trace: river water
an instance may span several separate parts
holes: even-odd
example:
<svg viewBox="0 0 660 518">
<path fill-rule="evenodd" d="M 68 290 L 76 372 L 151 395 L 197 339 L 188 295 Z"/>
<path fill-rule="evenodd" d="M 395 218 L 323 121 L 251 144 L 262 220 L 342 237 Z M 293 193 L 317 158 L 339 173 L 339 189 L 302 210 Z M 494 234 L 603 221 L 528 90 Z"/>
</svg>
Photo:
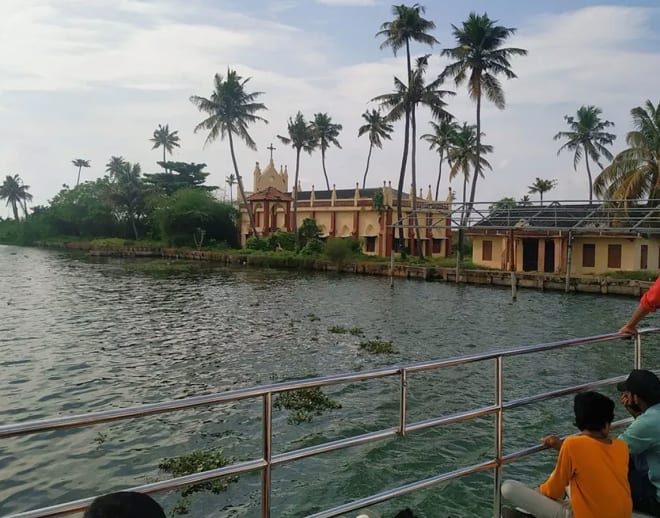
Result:
<svg viewBox="0 0 660 518">
<path fill-rule="evenodd" d="M 53 251 L 0 246 L 0 420 L 3 424 L 115 408 L 286 380 L 438 358 L 499 348 L 609 332 L 617 328 L 635 307 L 635 299 L 521 290 L 515 304 L 506 289 L 398 280 L 392 290 L 386 278 L 197 265 L 189 271 L 145 272 L 126 260 L 94 260 Z M 7 440 L 0 443 L 0 516 L 165 478 L 157 469 L 160 459 L 217 446 L 235 461 L 260 456 L 260 402 L 245 402 Z M 484 418 L 287 464 L 273 469 L 273 517 L 297 517 L 493 456 L 493 418 Z M 398 413 L 398 388 L 394 379 L 331 387 L 325 392 L 342 406 L 303 424 L 289 424 L 285 410 L 274 410 L 274 448 L 276 453 L 396 425 Z M 506 360 L 505 365 L 505 399 L 627 372 L 632 363 L 631 343 L 625 341 Z M 410 423 L 493 402 L 493 362 L 414 376 L 409 380 Z M 407 505 L 427 518 L 491 516 L 492 474 L 479 474 L 373 507 L 387 517 Z M 505 418 L 505 451 L 535 444 L 544 432 L 572 432 L 570 397 L 509 412 Z M 259 516 L 260 475 L 247 473 L 219 494 L 199 493 L 193 496 L 190 516 L 235 517 Z M 554 457 L 548 452 L 506 467 L 506 475 L 532 483 L 540 482 L 553 466 Z M 393 341 L 395 354 L 373 355 L 359 349 L 360 337 L 328 332 L 331 326 L 360 327 L 366 337 Z M 645 348 L 645 365 L 657 364 L 657 343 L 651 338 Z M 178 499 L 177 493 L 158 496 L 169 514 Z"/>
</svg>

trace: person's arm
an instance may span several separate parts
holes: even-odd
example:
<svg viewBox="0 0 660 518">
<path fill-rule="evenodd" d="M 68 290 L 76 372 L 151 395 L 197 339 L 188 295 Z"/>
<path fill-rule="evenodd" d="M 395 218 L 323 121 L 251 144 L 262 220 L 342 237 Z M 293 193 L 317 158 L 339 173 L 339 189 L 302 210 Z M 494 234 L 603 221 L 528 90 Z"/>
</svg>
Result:
<svg viewBox="0 0 660 518">
<path fill-rule="evenodd" d="M 558 451 L 560 450 L 563 443 L 562 439 L 555 435 L 550 435 L 543 437 L 542 442 L 543 445 L 549 448 L 554 449 Z"/>
<path fill-rule="evenodd" d="M 539 492 L 548 497 L 556 500 L 561 499 L 564 495 L 566 486 L 568 485 L 573 472 L 570 451 L 570 442 L 564 441 L 559 452 L 557 463 L 554 470 L 546 481 L 538 488 Z"/>
<path fill-rule="evenodd" d="M 653 423 L 649 423 L 643 414 L 634 420 L 632 424 L 618 437 L 627 444 L 630 455 L 638 455 L 644 452 L 654 445 L 657 440 L 657 433 L 654 429 Z"/>
<path fill-rule="evenodd" d="M 619 331 L 620 333 L 633 335 L 637 333 L 637 325 L 646 315 L 657 310 L 660 306 L 660 276 L 647 292 L 642 297 L 638 306 L 628 321 Z"/>
</svg>

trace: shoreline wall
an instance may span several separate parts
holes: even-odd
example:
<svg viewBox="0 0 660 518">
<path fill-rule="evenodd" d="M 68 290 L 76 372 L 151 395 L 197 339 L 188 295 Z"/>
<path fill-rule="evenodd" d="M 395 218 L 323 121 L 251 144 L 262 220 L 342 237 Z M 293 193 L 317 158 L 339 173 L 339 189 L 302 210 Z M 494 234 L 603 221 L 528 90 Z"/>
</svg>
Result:
<svg viewBox="0 0 660 518">
<path fill-rule="evenodd" d="M 67 250 L 84 252 L 93 257 L 158 258 L 176 260 L 191 260 L 213 262 L 228 265 L 241 265 L 326 271 L 339 271 L 367 275 L 390 276 L 390 264 L 385 262 L 353 261 L 338 265 L 326 260 L 309 257 L 271 254 L 267 255 L 234 253 L 230 254 L 219 251 L 200 251 L 167 247 L 159 248 L 131 246 L 98 247 L 89 243 L 71 242 L 53 246 L 45 243 L 40 246 L 62 248 Z M 639 297 L 654 283 L 647 281 L 582 276 L 570 278 L 568 292 L 576 293 L 609 294 Z M 393 277 L 456 283 L 456 268 L 394 264 Z M 566 277 L 550 274 L 517 272 L 515 275 L 516 287 L 557 291 L 566 291 Z M 462 270 L 457 283 L 498 286 L 511 288 L 512 284 L 511 272 L 495 270 Z"/>
</svg>

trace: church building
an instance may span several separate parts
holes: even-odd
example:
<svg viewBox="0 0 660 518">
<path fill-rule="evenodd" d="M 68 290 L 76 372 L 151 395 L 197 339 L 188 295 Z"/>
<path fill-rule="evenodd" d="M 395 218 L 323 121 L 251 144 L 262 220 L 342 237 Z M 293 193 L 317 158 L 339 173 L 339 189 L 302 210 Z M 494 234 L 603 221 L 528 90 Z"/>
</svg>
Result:
<svg viewBox="0 0 660 518">
<path fill-rule="evenodd" d="M 396 208 L 398 191 L 384 182 L 382 187 L 361 189 L 357 183 L 355 188 L 346 189 L 318 190 L 302 191 L 298 185 L 297 200 L 297 225 L 293 221 L 293 201 L 295 190 L 289 191 L 289 176 L 286 166 L 277 171 L 271 158 L 267 166 L 262 170 L 257 161 L 253 174 L 253 192 L 246 193 L 247 205 L 243 199 L 240 205 L 241 218 L 240 225 L 242 246 L 251 235 L 247 207 L 252 211 L 257 233 L 264 237 L 277 230 L 292 232 L 301 225 L 304 219 L 314 219 L 322 232 L 322 240 L 328 237 L 355 238 L 360 239 L 363 253 L 371 255 L 390 256 L 392 248 L 398 249 L 398 238 L 393 242 L 392 226 L 396 221 Z M 447 257 L 451 254 L 451 230 L 450 220 L 451 198 L 444 202 L 433 201 L 430 185 L 425 199 L 421 190 L 417 200 L 418 210 L 418 223 L 420 227 L 425 256 Z M 412 200 L 409 194 L 403 193 L 403 202 L 405 245 L 414 247 L 414 231 L 411 213 Z M 382 203 L 374 205 L 374 196 L 381 192 Z"/>
</svg>

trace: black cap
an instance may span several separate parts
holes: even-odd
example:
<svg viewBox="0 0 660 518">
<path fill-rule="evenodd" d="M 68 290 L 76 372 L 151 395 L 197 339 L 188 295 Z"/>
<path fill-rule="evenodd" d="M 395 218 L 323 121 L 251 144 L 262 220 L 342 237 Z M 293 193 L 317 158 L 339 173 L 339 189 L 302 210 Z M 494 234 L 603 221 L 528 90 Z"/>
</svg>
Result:
<svg viewBox="0 0 660 518">
<path fill-rule="evenodd" d="M 617 384 L 617 389 L 621 392 L 629 392 L 645 399 L 660 399 L 660 379 L 651 371 L 639 369 L 632 370 L 626 381 Z"/>
</svg>

